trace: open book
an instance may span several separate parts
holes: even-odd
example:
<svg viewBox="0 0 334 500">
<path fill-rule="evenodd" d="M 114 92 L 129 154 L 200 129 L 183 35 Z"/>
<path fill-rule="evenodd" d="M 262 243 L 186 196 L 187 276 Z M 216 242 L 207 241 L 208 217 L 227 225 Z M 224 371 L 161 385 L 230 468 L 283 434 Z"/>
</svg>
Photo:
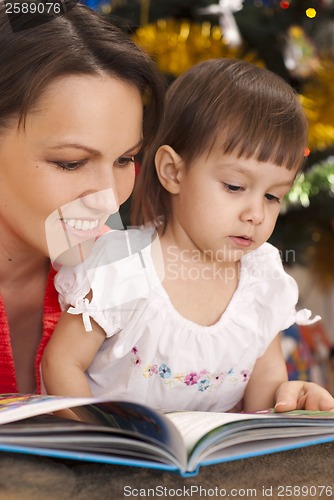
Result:
<svg viewBox="0 0 334 500">
<path fill-rule="evenodd" d="M 98 462 L 155 468 L 179 472 L 182 476 L 197 475 L 200 466 L 238 459 L 326 442 L 334 441 L 334 413 L 297 411 L 283 414 L 268 413 L 250 414 L 195 412 L 180 412 L 162 413 L 140 404 L 128 402 L 109 402 L 92 398 L 66 398 L 53 396 L 13 395 L 0 396 L 0 450 Z M 72 420 L 51 413 L 69 407 Z"/>
</svg>

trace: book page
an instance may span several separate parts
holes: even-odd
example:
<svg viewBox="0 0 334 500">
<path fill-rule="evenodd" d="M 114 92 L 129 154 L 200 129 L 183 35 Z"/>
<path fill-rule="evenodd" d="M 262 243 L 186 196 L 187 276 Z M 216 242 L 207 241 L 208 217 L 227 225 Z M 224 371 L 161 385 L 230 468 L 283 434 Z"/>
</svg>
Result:
<svg viewBox="0 0 334 500">
<path fill-rule="evenodd" d="M 4 394 L 0 396 L 0 425 L 20 420 L 45 413 L 50 413 L 55 411 L 78 406 L 89 404 L 97 401 L 93 398 L 76 398 L 44 395 L 46 396 L 27 394 Z"/>
<path fill-rule="evenodd" d="M 76 423 L 75 427 L 72 420 L 62 419 L 62 424 L 69 450 L 75 433 L 79 425 L 83 423 L 81 430 L 83 434 L 81 442 L 85 442 L 84 432 L 103 435 L 108 443 L 114 442 L 118 439 L 133 439 L 133 448 L 145 448 L 156 449 L 158 457 L 165 457 L 167 463 L 172 463 L 185 470 L 187 462 L 187 453 L 180 435 L 176 427 L 162 413 L 141 404 L 122 401 L 111 402 L 103 398 L 75 398 L 43 395 L 19 394 L 9 394 L 0 396 L 0 438 L 3 440 L 7 430 L 2 424 L 20 423 L 30 418 L 35 440 L 44 432 L 53 433 L 53 428 L 47 429 L 39 426 L 37 416 L 46 415 L 59 422 L 59 418 L 49 414 L 56 411 L 69 408 Z"/>
<path fill-rule="evenodd" d="M 181 434 L 188 452 L 189 453 L 200 439 L 202 437 L 207 433 L 220 426 L 234 422 L 244 420 L 264 418 L 270 418 L 270 415 L 252 414 L 230 413 L 201 412 L 199 411 L 185 411 L 183 412 L 173 412 L 164 414 L 166 417 L 173 422 Z"/>
</svg>

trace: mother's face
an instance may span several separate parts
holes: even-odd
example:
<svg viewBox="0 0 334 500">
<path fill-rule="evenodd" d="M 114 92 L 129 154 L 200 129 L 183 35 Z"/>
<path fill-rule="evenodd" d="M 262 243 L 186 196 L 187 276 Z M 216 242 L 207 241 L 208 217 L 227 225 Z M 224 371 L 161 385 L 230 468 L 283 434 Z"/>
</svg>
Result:
<svg viewBox="0 0 334 500">
<path fill-rule="evenodd" d="M 110 214 L 115 213 L 132 192 L 134 180 L 134 167 L 133 158 L 140 150 L 142 139 L 142 103 L 140 93 L 135 87 L 105 75 L 91 75 L 62 77 L 47 88 L 36 107 L 28 113 L 25 127 L 18 128 L 18 121 L 13 121 L 0 138 L 0 230 L 6 245 L 29 250 L 33 249 L 55 260 L 66 248 L 93 240 Z"/>
</svg>

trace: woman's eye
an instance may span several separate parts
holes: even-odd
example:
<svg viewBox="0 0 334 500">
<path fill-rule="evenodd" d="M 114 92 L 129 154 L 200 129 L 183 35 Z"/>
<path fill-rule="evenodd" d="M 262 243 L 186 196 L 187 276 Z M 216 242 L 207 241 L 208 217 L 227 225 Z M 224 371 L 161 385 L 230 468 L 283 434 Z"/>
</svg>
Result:
<svg viewBox="0 0 334 500">
<path fill-rule="evenodd" d="M 115 165 L 119 167 L 125 167 L 129 165 L 130 163 L 134 163 L 135 161 L 135 157 L 133 156 L 124 157 L 126 156 L 122 157 L 120 157 L 116 160 Z"/>
<path fill-rule="evenodd" d="M 272 202 L 281 203 L 281 202 L 280 198 L 279 198 L 275 196 L 270 194 L 271 193 L 266 193 L 266 195 L 265 196 L 268 201 Z"/>
<path fill-rule="evenodd" d="M 82 160 L 78 161 L 73 161 L 69 162 L 63 161 L 55 161 L 51 163 L 53 163 L 59 168 L 64 169 L 62 170 L 72 171 L 82 166 L 86 163 L 86 160 Z"/>
<path fill-rule="evenodd" d="M 224 187 L 227 190 L 225 191 L 236 193 L 234 192 L 238 192 L 242 190 L 242 187 L 237 185 L 234 185 L 223 183 Z"/>
</svg>

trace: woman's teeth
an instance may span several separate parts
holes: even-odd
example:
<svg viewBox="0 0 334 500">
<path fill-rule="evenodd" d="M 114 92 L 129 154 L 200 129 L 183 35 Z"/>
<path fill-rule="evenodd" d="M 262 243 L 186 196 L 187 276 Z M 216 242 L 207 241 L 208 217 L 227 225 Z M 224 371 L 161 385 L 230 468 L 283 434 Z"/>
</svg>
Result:
<svg viewBox="0 0 334 500">
<path fill-rule="evenodd" d="M 64 223 L 73 228 L 80 230 L 86 231 L 95 229 L 98 225 L 99 224 L 99 220 L 98 219 L 94 221 L 85 220 L 77 219 L 64 219 Z"/>
</svg>

